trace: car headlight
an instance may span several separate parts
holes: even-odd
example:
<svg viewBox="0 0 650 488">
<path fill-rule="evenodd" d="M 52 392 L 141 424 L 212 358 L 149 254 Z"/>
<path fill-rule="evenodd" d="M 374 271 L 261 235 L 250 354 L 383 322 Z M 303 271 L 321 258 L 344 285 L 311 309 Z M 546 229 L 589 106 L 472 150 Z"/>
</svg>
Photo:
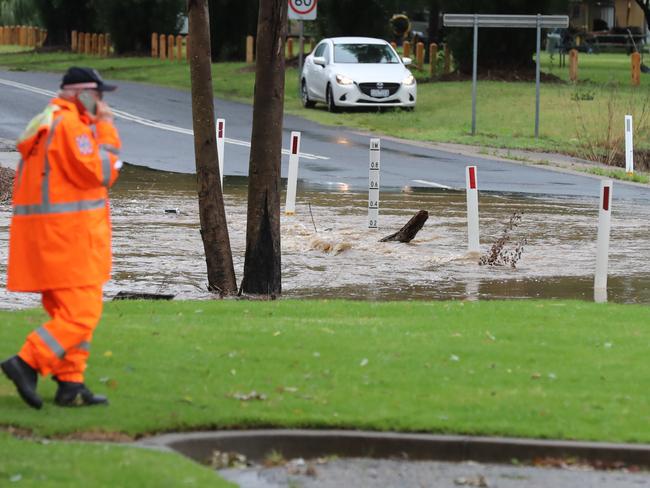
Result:
<svg viewBox="0 0 650 488">
<path fill-rule="evenodd" d="M 403 85 L 405 85 L 409 86 L 415 84 L 415 78 L 412 76 L 414 75 L 409 74 L 407 77 L 406 76 L 402 82 Z"/>
<path fill-rule="evenodd" d="M 354 83 L 354 81 L 350 78 L 344 75 L 338 74 L 336 76 L 336 80 L 338 84 L 343 85 L 350 85 Z"/>
</svg>

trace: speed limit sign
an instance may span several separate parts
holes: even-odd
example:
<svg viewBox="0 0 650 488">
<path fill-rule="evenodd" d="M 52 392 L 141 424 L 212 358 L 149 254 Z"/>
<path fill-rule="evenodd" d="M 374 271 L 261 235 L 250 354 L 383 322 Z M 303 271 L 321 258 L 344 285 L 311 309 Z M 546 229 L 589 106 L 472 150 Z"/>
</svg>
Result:
<svg viewBox="0 0 650 488">
<path fill-rule="evenodd" d="M 288 18 L 292 20 L 315 20 L 317 15 L 317 0 L 289 0 L 288 13 Z"/>
</svg>

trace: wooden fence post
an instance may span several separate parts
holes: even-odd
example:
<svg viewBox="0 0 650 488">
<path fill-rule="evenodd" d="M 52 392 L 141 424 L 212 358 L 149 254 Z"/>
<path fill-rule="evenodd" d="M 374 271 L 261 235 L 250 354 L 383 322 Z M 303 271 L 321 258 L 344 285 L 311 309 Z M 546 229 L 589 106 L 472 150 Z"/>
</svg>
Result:
<svg viewBox="0 0 650 488">
<path fill-rule="evenodd" d="M 91 40 L 91 45 L 92 55 L 99 55 L 99 51 L 98 34 L 93 32 Z"/>
<path fill-rule="evenodd" d="M 186 59 L 189 63 L 191 54 L 190 50 L 191 46 L 190 45 L 190 38 L 189 34 L 185 36 L 185 43 L 186 55 Z"/>
<path fill-rule="evenodd" d="M 249 35 L 246 39 L 246 63 L 250 64 L 254 62 L 254 37 Z"/>
<path fill-rule="evenodd" d="M 106 33 L 105 36 L 105 57 L 109 57 L 111 54 L 111 40 L 110 33 Z"/>
<path fill-rule="evenodd" d="M 158 34 L 155 32 L 151 34 L 151 57 L 154 58 L 158 58 Z"/>
<path fill-rule="evenodd" d="M 423 70 L 424 60 L 424 43 L 419 41 L 416 45 L 416 64 L 419 70 Z"/>
<path fill-rule="evenodd" d="M 578 82 L 578 51 L 575 49 L 571 49 L 569 53 L 569 75 L 570 81 L 574 82 Z"/>
<path fill-rule="evenodd" d="M 98 35 L 98 55 L 103 58 L 105 51 L 105 36 L 103 33 Z"/>
<path fill-rule="evenodd" d="M 168 60 L 173 61 L 174 59 L 175 52 L 174 48 L 174 44 L 175 38 L 173 34 L 171 34 L 167 36 L 168 45 L 167 46 L 167 56 Z"/>
<path fill-rule="evenodd" d="M 91 51 L 91 42 L 92 37 L 90 33 L 85 33 L 84 36 L 84 54 L 89 55 L 90 55 Z"/>
<path fill-rule="evenodd" d="M 176 57 L 177 61 L 182 62 L 184 58 L 183 56 L 182 47 L 183 39 L 181 35 L 177 35 L 176 38 Z"/>
<path fill-rule="evenodd" d="M 166 46 L 167 48 L 166 41 L 166 37 L 164 34 L 160 34 L 159 37 L 159 59 L 164 60 L 166 59 Z"/>
<path fill-rule="evenodd" d="M 444 74 L 449 74 L 451 71 L 451 54 L 450 49 L 447 43 L 445 43 L 444 48 Z"/>
<path fill-rule="evenodd" d="M 631 82 L 633 86 L 640 86 L 640 76 L 641 70 L 640 72 L 641 62 L 641 56 L 639 52 L 633 52 L 631 55 Z"/>
<path fill-rule="evenodd" d="M 289 37 L 288 37 L 286 42 L 287 52 L 286 51 L 287 58 L 293 58 L 294 55 L 293 50 L 294 46 L 293 45 L 293 38 Z"/>
<path fill-rule="evenodd" d="M 432 79 L 436 74 L 437 67 L 437 63 L 438 47 L 436 43 L 431 43 L 429 47 L 429 75 Z"/>
<path fill-rule="evenodd" d="M 78 35 L 77 31 L 75 30 L 73 30 L 71 34 L 71 50 L 72 52 L 76 52 L 77 51 Z"/>
<path fill-rule="evenodd" d="M 410 57 L 411 55 L 411 43 L 408 41 L 404 41 L 403 44 L 403 57 Z"/>
</svg>

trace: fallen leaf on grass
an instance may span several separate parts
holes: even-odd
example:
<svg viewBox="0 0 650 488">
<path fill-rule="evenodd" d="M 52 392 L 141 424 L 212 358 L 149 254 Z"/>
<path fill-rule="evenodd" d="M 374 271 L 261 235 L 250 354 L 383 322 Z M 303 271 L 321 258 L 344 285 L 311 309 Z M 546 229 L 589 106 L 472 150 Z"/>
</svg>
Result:
<svg viewBox="0 0 650 488">
<path fill-rule="evenodd" d="M 462 477 L 454 479 L 454 484 L 461 486 L 466 486 L 487 488 L 489 485 L 487 481 L 483 475 L 478 475 L 480 476 L 468 478 Z"/>
<path fill-rule="evenodd" d="M 113 356 L 113 355 L 112 351 L 108 350 L 109 351 L 105 351 L 103 354 L 104 357 L 109 358 Z"/>
<path fill-rule="evenodd" d="M 236 392 L 230 395 L 233 398 L 240 401 L 250 401 L 255 400 L 264 401 L 267 399 L 267 395 L 258 392 L 253 390 L 247 394 Z"/>
<path fill-rule="evenodd" d="M 275 331 L 273 334 L 274 337 L 276 337 L 282 334 L 281 333 L 280 331 Z"/>
<path fill-rule="evenodd" d="M 298 391 L 298 388 L 296 387 L 284 386 L 280 386 L 275 390 L 281 393 L 285 392 L 290 393 L 294 393 Z"/>
<path fill-rule="evenodd" d="M 360 363 L 361 368 L 362 367 L 365 367 L 368 363 L 369 362 L 367 358 L 363 358 Z"/>
<path fill-rule="evenodd" d="M 486 337 L 492 341 L 496 341 L 496 337 L 488 331 L 486 331 Z"/>
<path fill-rule="evenodd" d="M 460 360 L 459 356 L 458 356 L 454 354 L 453 353 L 450 357 L 450 360 L 456 362 L 460 361 Z"/>
<path fill-rule="evenodd" d="M 541 373 L 536 372 L 531 375 L 531 379 L 532 379 L 536 380 L 541 378 Z"/>
</svg>

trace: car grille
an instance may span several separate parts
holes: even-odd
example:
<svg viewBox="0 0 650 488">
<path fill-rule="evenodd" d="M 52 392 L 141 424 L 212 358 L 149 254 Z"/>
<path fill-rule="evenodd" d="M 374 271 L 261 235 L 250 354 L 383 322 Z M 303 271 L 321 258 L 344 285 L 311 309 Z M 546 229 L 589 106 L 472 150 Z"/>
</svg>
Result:
<svg viewBox="0 0 650 488">
<path fill-rule="evenodd" d="M 360 90 L 363 94 L 367 96 L 371 96 L 371 90 L 380 89 L 388 90 L 390 96 L 394 95 L 398 90 L 401 85 L 398 83 L 383 83 L 359 83 L 358 85 Z M 386 98 L 385 96 L 380 98 Z"/>
</svg>

